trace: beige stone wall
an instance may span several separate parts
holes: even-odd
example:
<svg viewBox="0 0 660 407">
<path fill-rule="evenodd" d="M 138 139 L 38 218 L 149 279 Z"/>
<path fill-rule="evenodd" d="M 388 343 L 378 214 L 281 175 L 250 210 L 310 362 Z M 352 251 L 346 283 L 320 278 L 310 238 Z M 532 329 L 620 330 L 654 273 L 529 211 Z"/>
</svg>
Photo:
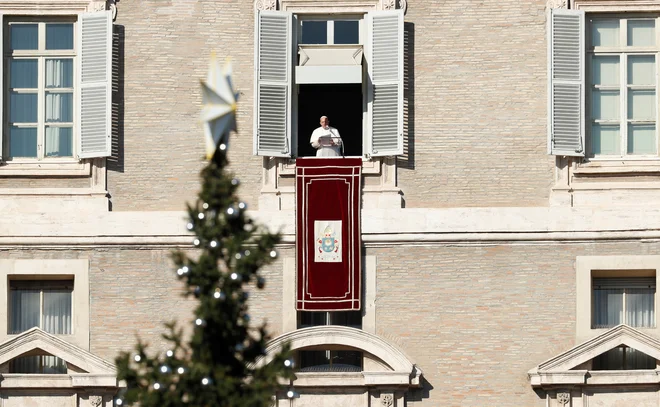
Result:
<svg viewBox="0 0 660 407">
<path fill-rule="evenodd" d="M 412 36 L 414 73 L 410 82 L 412 87 L 411 156 L 400 161 L 399 180 L 407 207 L 504 206 L 547 206 L 555 159 L 546 155 L 546 54 L 544 1 L 507 2 L 488 0 L 476 6 L 470 1 L 444 2 L 410 1 L 406 22 Z M 197 189 L 197 178 L 203 146 L 201 128 L 198 118 L 200 108 L 199 79 L 205 76 L 210 52 L 233 58 L 235 84 L 240 93 L 238 124 L 240 135 L 233 138 L 230 157 L 234 168 L 243 182 L 242 197 L 255 208 L 260 188 L 262 160 L 252 155 L 253 71 L 253 1 L 144 0 L 121 3 L 117 22 L 124 30 L 124 103 L 123 173 L 109 165 L 108 185 L 114 210 L 179 210 Z"/>
<path fill-rule="evenodd" d="M 163 323 L 176 320 L 186 327 L 191 327 L 192 311 L 196 304 L 191 297 L 187 299 L 182 296 L 183 284 L 178 281 L 170 257 L 171 249 L 131 249 L 64 250 L 34 250 L 26 251 L 10 250 L 0 251 L 0 259 L 90 259 L 90 352 L 112 363 L 120 350 L 132 350 L 138 336 L 149 343 L 153 350 L 164 350 L 167 345 L 160 335 L 165 332 Z M 281 322 L 281 264 L 274 264 L 262 272 L 267 282 L 265 290 L 252 290 L 251 295 L 252 306 L 251 313 L 253 321 L 258 324 L 266 320 L 275 335 L 279 333 Z"/>
<path fill-rule="evenodd" d="M 546 402 L 536 395 L 529 384 L 526 371 L 575 345 L 576 278 L 575 257 L 585 255 L 647 255 L 657 253 L 660 245 L 614 242 L 593 244 L 533 244 L 478 246 L 391 247 L 365 250 L 377 258 L 376 334 L 399 346 L 423 371 L 428 384 L 426 389 L 416 391 L 408 396 L 408 407 L 437 406 L 475 407 L 486 406 L 544 406 Z"/>
<path fill-rule="evenodd" d="M 238 125 L 240 134 L 232 139 L 230 158 L 237 175 L 243 182 L 242 197 L 254 207 L 257 201 L 262 160 L 252 155 L 253 5 L 251 1 L 142 0 L 121 2 L 116 25 L 122 26 L 125 34 L 124 51 L 124 117 L 123 166 L 109 166 L 108 185 L 114 210 L 184 210 L 184 202 L 193 198 L 198 188 L 198 175 L 204 150 L 203 135 L 200 120 L 201 99 L 199 80 L 205 78 L 211 53 L 215 51 L 220 58 L 231 57 L 233 61 L 235 86 L 240 92 Z"/>
</svg>

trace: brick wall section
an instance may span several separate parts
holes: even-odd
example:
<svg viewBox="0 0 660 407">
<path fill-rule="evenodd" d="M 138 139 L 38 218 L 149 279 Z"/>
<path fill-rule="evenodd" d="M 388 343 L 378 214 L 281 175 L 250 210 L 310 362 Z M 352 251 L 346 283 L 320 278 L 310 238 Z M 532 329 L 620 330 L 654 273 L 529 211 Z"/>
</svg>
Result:
<svg viewBox="0 0 660 407">
<path fill-rule="evenodd" d="M 120 350 L 131 350 L 139 337 L 150 344 L 150 350 L 164 350 L 167 346 L 161 335 L 165 330 L 162 323 L 177 320 L 183 327 L 191 327 L 192 311 L 196 305 L 195 299 L 182 297 L 183 284 L 177 280 L 175 270 L 170 259 L 171 249 L 101 249 L 78 251 L 60 250 L 0 251 L 0 259 L 90 259 L 90 352 L 112 363 Z M 274 336 L 280 332 L 281 323 L 282 263 L 270 266 L 262 272 L 267 282 L 265 290 L 252 290 L 251 295 L 251 315 L 254 322 L 259 324 L 266 319 Z"/>
<path fill-rule="evenodd" d="M 513 206 L 547 206 L 555 159 L 546 155 L 546 53 L 544 1 L 506 2 L 488 0 L 476 6 L 467 0 L 454 2 L 411 1 L 406 19 L 412 25 L 414 34 L 413 153 L 410 162 L 401 166 L 399 181 L 408 207 Z M 198 187 L 197 176 L 203 151 L 202 132 L 198 118 L 201 104 L 198 80 L 205 77 L 211 50 L 221 57 L 232 56 L 234 64 L 234 81 L 241 94 L 238 122 L 240 135 L 233 138 L 230 158 L 243 183 L 242 195 L 249 204 L 255 205 L 260 189 L 262 159 L 252 156 L 253 46 L 253 1 L 144 0 L 120 5 L 117 23 L 125 27 L 125 124 L 123 172 L 109 171 L 108 180 L 114 210 L 162 210 L 179 209 Z"/>
<path fill-rule="evenodd" d="M 585 255 L 656 255 L 660 245 L 655 243 L 641 246 L 637 243 L 601 243 L 596 244 L 528 245 L 452 247 L 399 247 L 367 249 L 367 254 L 377 256 L 376 334 L 398 345 L 423 370 L 425 378 L 432 387 L 428 396 L 422 396 L 423 391 L 417 391 L 409 396 L 408 407 L 444 406 L 468 407 L 495 406 L 501 407 L 544 406 L 545 402 L 534 393 L 527 379 L 528 370 L 575 345 L 575 257 Z"/>
<path fill-rule="evenodd" d="M 414 26 L 414 169 L 402 168 L 398 173 L 399 185 L 403 191 L 407 207 L 516 206 L 547 206 L 555 159 L 546 155 L 546 85 L 546 60 L 545 1 L 506 2 L 491 0 L 476 3 L 466 0 L 448 2 L 410 1 L 405 20 Z"/>
<path fill-rule="evenodd" d="M 211 52 L 215 51 L 222 61 L 227 55 L 233 58 L 235 88 L 242 93 L 240 97 L 238 123 L 240 134 L 232 139 L 230 160 L 243 184 L 241 194 L 248 203 L 256 206 L 261 174 L 261 158 L 252 155 L 253 2 L 249 1 L 142 0 L 120 3 L 117 23 L 125 29 L 124 60 L 124 115 L 123 172 L 108 171 L 108 185 L 114 210 L 182 210 L 185 201 L 193 199 L 199 185 L 198 176 L 204 151 L 203 135 L 199 117 L 201 107 L 200 80 L 206 77 Z"/>
</svg>

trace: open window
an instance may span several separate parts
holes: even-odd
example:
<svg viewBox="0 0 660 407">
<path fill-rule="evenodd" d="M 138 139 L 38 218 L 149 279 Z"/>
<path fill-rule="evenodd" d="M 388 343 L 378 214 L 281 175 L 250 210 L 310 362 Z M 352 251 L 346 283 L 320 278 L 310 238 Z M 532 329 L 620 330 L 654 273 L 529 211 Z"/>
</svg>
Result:
<svg viewBox="0 0 660 407">
<path fill-rule="evenodd" d="M 0 51 L 4 54 L 3 97 L 3 126 L 0 135 L 0 147 L 3 161 L 10 163 L 62 162 L 73 161 L 83 158 L 105 157 L 110 155 L 111 137 L 110 117 L 111 89 L 112 20 L 110 10 L 67 17 L 40 17 L 0 16 L 2 23 L 2 38 L 0 42 Z"/>
<path fill-rule="evenodd" d="M 403 11 L 397 10 L 354 15 L 312 16 L 272 11 L 259 11 L 256 16 L 255 85 L 254 153 L 258 155 L 277 157 L 314 156 L 314 151 L 309 144 L 310 133 L 318 126 L 320 115 L 328 116 L 332 126 L 338 129 L 345 143 L 345 156 L 390 156 L 403 154 Z"/>
</svg>

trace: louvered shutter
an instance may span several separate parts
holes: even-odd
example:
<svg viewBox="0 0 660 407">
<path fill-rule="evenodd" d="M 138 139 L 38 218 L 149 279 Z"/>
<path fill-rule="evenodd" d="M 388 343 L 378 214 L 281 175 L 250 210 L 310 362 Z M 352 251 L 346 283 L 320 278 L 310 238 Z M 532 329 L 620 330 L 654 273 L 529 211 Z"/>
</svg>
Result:
<svg viewBox="0 0 660 407">
<path fill-rule="evenodd" d="M 402 9 L 394 11 L 371 12 L 367 15 L 368 35 L 368 46 L 367 53 L 370 97 L 369 108 L 370 131 L 367 138 L 367 153 L 372 156 L 390 156 L 403 154 L 403 15 Z"/>
<path fill-rule="evenodd" d="M 78 116 L 78 158 L 105 157 L 111 155 L 111 93 L 112 71 L 112 19 L 110 10 L 98 12 L 80 14 L 78 21 L 78 33 L 79 55 L 78 74 L 80 79 L 78 89 L 78 100 L 80 108 Z"/>
<path fill-rule="evenodd" d="M 284 157 L 291 157 L 291 147 L 292 53 L 293 44 L 292 39 L 293 26 L 291 13 L 272 11 L 260 11 L 256 13 L 255 54 L 255 98 L 254 151 L 256 155 Z"/>
<path fill-rule="evenodd" d="M 584 59 L 585 15 L 583 11 L 559 9 L 553 9 L 551 15 L 549 47 L 549 121 L 548 125 L 549 129 L 548 149 L 550 154 L 566 156 L 584 156 L 585 136 L 585 74 Z"/>
</svg>

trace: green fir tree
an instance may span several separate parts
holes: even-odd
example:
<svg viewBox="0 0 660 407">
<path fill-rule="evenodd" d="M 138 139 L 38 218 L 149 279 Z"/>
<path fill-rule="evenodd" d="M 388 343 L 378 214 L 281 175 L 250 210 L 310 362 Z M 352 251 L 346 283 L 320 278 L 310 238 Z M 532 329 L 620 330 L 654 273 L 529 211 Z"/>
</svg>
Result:
<svg viewBox="0 0 660 407">
<path fill-rule="evenodd" d="M 192 258 L 182 251 L 172 253 L 178 278 L 185 282 L 186 288 L 184 295 L 197 297 L 199 302 L 195 310 L 194 330 L 191 338 L 186 339 L 182 330 L 173 323 L 166 324 L 169 333 L 163 336 L 172 346 L 165 354 L 150 354 L 143 342 L 139 340 L 134 353 L 122 353 L 116 360 L 119 379 L 126 382 L 127 388 L 117 399 L 117 405 L 138 405 L 143 407 L 198 406 L 256 407 L 273 405 L 273 397 L 281 387 L 281 379 L 291 379 L 293 366 L 286 347 L 264 366 L 259 366 L 254 363 L 264 355 L 268 336 L 265 325 L 251 326 L 247 303 L 250 287 L 263 288 L 266 283 L 259 270 L 273 261 L 277 255 L 275 247 L 280 240 L 279 234 L 273 234 L 256 225 L 245 213 L 246 205 L 238 200 L 237 191 L 240 182 L 227 172 L 226 144 L 221 142 L 213 158 L 201 172 L 202 188 L 195 205 L 187 205 L 190 221 L 187 228 L 195 233 L 194 244 L 198 249 Z"/>
</svg>

